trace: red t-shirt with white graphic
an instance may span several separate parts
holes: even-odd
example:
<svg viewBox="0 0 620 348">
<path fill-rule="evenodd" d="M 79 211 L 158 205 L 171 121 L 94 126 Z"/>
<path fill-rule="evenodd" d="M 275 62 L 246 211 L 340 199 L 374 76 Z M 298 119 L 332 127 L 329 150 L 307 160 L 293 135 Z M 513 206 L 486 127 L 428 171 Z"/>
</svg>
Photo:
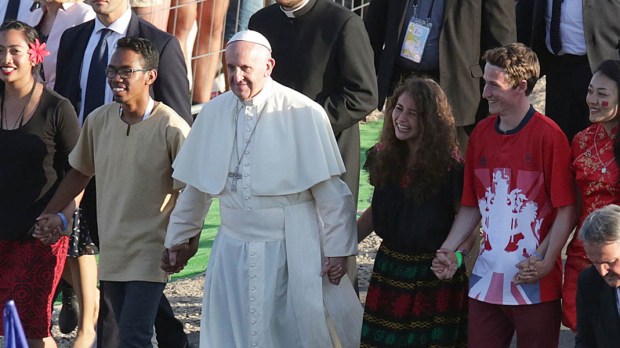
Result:
<svg viewBox="0 0 620 348">
<path fill-rule="evenodd" d="M 517 129 L 505 132 L 498 129 L 499 119 L 497 115 L 490 116 L 479 123 L 474 130 L 468 143 L 462 204 L 466 206 L 478 206 L 482 216 L 483 239 L 479 255 L 471 275 L 469 296 L 480 301 L 496 304 L 512 305 L 536 304 L 561 298 L 562 272 L 560 256 L 553 270 L 537 283 L 517 285 L 512 281 L 518 270 L 515 265 L 535 252 L 553 224 L 557 208 L 574 204 L 575 200 L 572 173 L 570 169 L 571 153 L 566 136 L 552 120 L 531 108 Z"/>
</svg>

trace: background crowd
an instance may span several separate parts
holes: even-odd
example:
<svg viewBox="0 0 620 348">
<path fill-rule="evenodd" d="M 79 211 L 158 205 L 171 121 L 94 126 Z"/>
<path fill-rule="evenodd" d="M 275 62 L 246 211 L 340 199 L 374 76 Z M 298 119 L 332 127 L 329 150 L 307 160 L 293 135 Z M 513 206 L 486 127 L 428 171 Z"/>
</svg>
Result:
<svg viewBox="0 0 620 348">
<path fill-rule="evenodd" d="M 15 299 L 30 347 L 55 347 L 50 331 L 52 301 L 62 292 L 61 332 L 78 331 L 73 347 L 148 346 L 153 335 L 161 347 L 185 347 L 190 344 L 163 291 L 169 272 L 178 272 L 196 250 L 200 236 L 173 223 L 203 219 L 215 195 L 236 212 L 316 201 L 318 208 L 343 203 L 328 216 L 318 215 L 345 243 L 334 248 L 334 239 L 318 239 L 327 262 L 322 269 L 332 286 L 342 289 L 341 278 L 357 287 L 351 223 L 353 208 L 345 209 L 350 196 L 355 203 L 359 186 L 359 122 L 375 109 L 384 110 L 384 128 L 365 165 L 375 189 L 371 205 L 357 221 L 358 242 L 374 231 L 383 239 L 375 263 L 363 317 L 345 330 L 359 329 L 361 338 L 344 335 L 326 307 L 325 342 L 361 347 L 507 346 L 516 332 L 518 345 L 533 347 L 557 346 L 560 322 L 575 332 L 578 346 L 605 346 L 607 336 L 596 330 L 599 313 L 587 304 L 579 273 L 595 269 L 611 287 L 615 287 L 616 251 L 596 249 L 617 242 L 613 236 L 593 237 L 587 231 L 589 214 L 620 201 L 620 141 L 617 137 L 620 80 L 618 3 L 572 0 L 412 0 L 408 1 L 250 0 L 42 0 L 2 0 L 0 36 L 0 209 L 4 222 L 0 228 L 0 309 L 8 299 Z M 316 102 L 332 130 L 329 136 L 316 135 L 338 154 L 325 177 L 301 163 L 278 163 L 281 168 L 307 168 L 306 183 L 271 175 L 270 180 L 290 187 L 263 191 L 279 197 L 274 204 L 255 192 L 264 182 L 252 163 L 254 143 L 269 144 L 256 129 L 264 113 L 285 113 L 287 102 L 312 115 Z M 178 169 L 173 180 L 171 168 L 194 120 L 207 138 L 228 140 L 203 129 L 224 129 L 213 116 L 229 108 L 234 116 L 234 162 L 222 162 L 226 187 L 219 193 Z M 226 297 L 251 270 L 218 289 L 217 281 L 228 274 L 210 261 L 204 312 L 217 312 L 203 321 L 201 346 L 238 345 L 288 346 L 301 338 L 267 330 L 263 340 L 236 334 L 233 339 L 219 333 L 255 329 L 255 323 L 241 320 L 228 326 L 217 320 L 219 313 L 238 310 L 247 298 L 225 305 L 206 296 Z M 546 110 L 534 110 L 527 99 L 540 76 L 546 76 Z M 263 302 L 289 287 L 278 272 L 273 287 L 265 291 Z M 286 319 L 295 310 L 271 304 L 260 310 L 282 310 Z M 182 203 L 173 212 L 179 189 L 187 184 Z M 190 140 L 192 148 L 219 146 Z M 204 178 L 218 177 L 206 163 Z M 310 131 L 298 143 L 314 143 Z M 568 240 L 565 265 L 561 254 Z M 277 103 L 271 94 L 287 96 Z"/>
</svg>

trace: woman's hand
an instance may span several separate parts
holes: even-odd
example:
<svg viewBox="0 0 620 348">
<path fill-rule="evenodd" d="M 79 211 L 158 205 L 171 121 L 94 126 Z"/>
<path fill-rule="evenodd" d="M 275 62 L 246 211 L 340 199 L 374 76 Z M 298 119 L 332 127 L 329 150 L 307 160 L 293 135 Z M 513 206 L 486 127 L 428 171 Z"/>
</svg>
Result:
<svg viewBox="0 0 620 348">
<path fill-rule="evenodd" d="M 528 258 L 520 262 L 515 265 L 519 270 L 519 271 L 512 280 L 517 284 L 522 284 L 533 283 L 538 281 L 549 273 L 553 268 L 555 262 L 547 262 L 543 259 L 537 254 L 533 254 Z"/>
<path fill-rule="evenodd" d="M 456 258 L 456 254 L 451 250 L 443 248 L 437 250 L 435 258 L 432 261 L 431 269 L 440 280 L 451 279 L 456 272 L 458 263 Z"/>
<path fill-rule="evenodd" d="M 61 235 L 61 230 L 62 222 L 59 216 L 55 214 L 45 214 L 38 217 L 35 225 L 34 226 L 34 231 L 32 235 L 34 238 L 38 239 L 43 243 L 49 245 L 56 243 L 59 239 Z"/>
</svg>

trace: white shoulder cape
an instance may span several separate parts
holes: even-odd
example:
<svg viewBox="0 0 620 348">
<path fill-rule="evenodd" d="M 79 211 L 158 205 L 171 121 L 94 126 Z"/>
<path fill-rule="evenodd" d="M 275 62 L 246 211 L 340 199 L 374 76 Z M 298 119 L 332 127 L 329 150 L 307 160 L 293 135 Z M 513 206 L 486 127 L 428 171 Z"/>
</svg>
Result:
<svg viewBox="0 0 620 348">
<path fill-rule="evenodd" d="M 253 138 L 253 158 L 250 171 L 252 175 L 251 191 L 253 195 L 266 196 L 291 194 L 304 191 L 320 182 L 344 173 L 345 169 L 328 117 L 320 105 L 305 96 L 270 79 L 262 90 L 251 102 L 263 111 Z M 196 119 L 189 134 L 173 164 L 173 177 L 206 193 L 216 195 L 222 192 L 226 183 L 235 136 L 235 111 L 240 100 L 230 91 L 205 104 Z"/>
</svg>

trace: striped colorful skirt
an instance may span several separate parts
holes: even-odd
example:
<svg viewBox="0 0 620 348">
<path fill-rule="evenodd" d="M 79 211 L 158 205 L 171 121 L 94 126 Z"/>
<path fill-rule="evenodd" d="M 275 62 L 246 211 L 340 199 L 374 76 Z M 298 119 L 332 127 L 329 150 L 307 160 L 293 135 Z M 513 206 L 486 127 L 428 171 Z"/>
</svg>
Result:
<svg viewBox="0 0 620 348">
<path fill-rule="evenodd" d="M 435 253 L 410 254 L 393 251 L 382 244 L 377 253 L 366 301 L 361 337 L 361 347 L 467 347 L 467 300 L 468 282 L 464 267 L 459 268 L 451 280 L 439 280 L 430 269 Z"/>
</svg>

